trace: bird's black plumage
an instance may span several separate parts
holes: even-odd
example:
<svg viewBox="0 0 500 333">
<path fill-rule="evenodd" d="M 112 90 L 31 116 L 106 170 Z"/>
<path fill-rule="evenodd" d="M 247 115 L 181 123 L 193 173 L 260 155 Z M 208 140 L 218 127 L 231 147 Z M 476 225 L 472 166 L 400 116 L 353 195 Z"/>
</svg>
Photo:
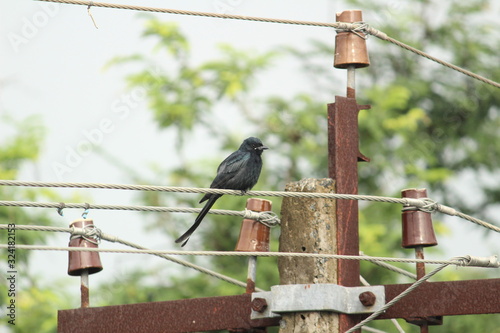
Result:
<svg viewBox="0 0 500 333">
<path fill-rule="evenodd" d="M 264 146 L 260 139 L 253 137 L 249 137 L 243 141 L 239 149 L 227 157 L 219 166 L 217 170 L 217 174 L 210 187 L 211 188 L 240 190 L 245 192 L 251 189 L 257 183 L 262 167 L 262 160 L 261 156 L 263 151 L 269 147 Z M 199 214 L 191 228 L 175 241 L 177 243 L 182 243 L 182 247 L 186 244 L 190 236 L 197 228 L 216 200 L 222 196 L 221 194 L 212 194 L 206 193 L 199 202 L 208 201 Z"/>
</svg>

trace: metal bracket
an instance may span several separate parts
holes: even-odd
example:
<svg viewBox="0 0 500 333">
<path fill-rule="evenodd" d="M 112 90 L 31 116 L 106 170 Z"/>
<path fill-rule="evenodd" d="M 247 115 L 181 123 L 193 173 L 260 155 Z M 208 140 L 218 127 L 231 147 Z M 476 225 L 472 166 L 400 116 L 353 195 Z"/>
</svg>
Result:
<svg viewBox="0 0 500 333">
<path fill-rule="evenodd" d="M 276 317 L 285 312 L 324 311 L 328 311 L 349 314 L 371 313 L 380 309 L 385 303 L 385 288 L 381 286 L 353 287 L 346 287 L 334 284 L 299 284 L 295 285 L 282 285 L 272 286 L 270 292 L 262 292 L 252 293 L 252 306 L 251 319 L 256 319 Z"/>
</svg>

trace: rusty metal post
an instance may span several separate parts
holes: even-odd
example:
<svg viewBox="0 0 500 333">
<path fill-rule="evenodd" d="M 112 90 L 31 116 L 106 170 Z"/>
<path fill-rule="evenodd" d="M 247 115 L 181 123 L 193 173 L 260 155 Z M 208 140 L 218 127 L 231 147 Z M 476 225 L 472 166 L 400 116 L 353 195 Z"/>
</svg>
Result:
<svg viewBox="0 0 500 333">
<path fill-rule="evenodd" d="M 334 179 L 336 183 L 336 192 L 344 194 L 358 194 L 358 182 L 357 161 L 370 161 L 359 152 L 358 112 L 363 109 L 369 109 L 369 106 L 361 106 L 356 103 L 355 96 L 355 69 L 369 66 L 369 62 L 364 35 L 358 32 L 339 32 L 336 37 L 334 67 L 347 69 L 347 98 L 338 96 L 335 97 L 335 104 L 328 104 L 328 133 L 329 177 Z M 338 200 L 336 208 L 337 220 L 337 254 L 359 255 L 358 208 L 358 203 L 354 200 Z M 338 284 L 346 286 L 359 286 L 359 262 L 338 260 Z M 362 22 L 362 12 L 358 10 L 348 10 L 336 15 L 336 21 L 341 22 Z M 340 314 L 340 331 L 344 332 L 359 322 L 362 318 L 357 315 L 346 315 Z"/>
<path fill-rule="evenodd" d="M 84 308 L 89 306 L 89 275 L 99 272 L 103 269 L 99 256 L 99 253 L 95 252 L 83 252 L 69 251 L 68 270 L 68 275 L 75 276 L 80 276 L 81 282 L 81 307 Z M 69 244 L 69 247 L 75 247 L 98 248 L 97 239 L 93 237 L 84 237 L 76 234 L 71 236 Z M 81 228 L 94 227 L 93 220 L 89 219 L 79 219 L 81 220 L 76 220 L 70 223 L 70 227 Z"/>
<path fill-rule="evenodd" d="M 241 226 L 239 238 L 235 249 L 236 251 L 257 252 L 269 252 L 269 240 L 270 228 L 258 221 L 248 219 L 244 219 Z M 271 211 L 272 203 L 271 201 L 257 198 L 249 198 L 247 201 L 246 209 L 257 212 Z M 246 292 L 251 293 L 255 291 L 256 269 L 257 257 L 253 256 L 248 258 L 248 266 L 247 285 Z"/>
<path fill-rule="evenodd" d="M 80 289 L 81 291 L 81 306 L 82 308 L 89 307 L 90 303 L 89 288 L 89 273 L 88 269 L 83 269 L 81 273 L 80 279 L 81 283 Z"/>
<path fill-rule="evenodd" d="M 361 106 L 357 104 L 355 99 L 336 96 L 335 103 L 328 105 L 329 169 L 329 177 L 336 180 L 336 192 L 344 194 L 358 194 L 358 181 L 357 162 L 370 160 L 359 152 L 358 123 L 357 119 L 359 110 L 369 108 L 369 106 Z M 358 209 L 358 202 L 354 200 L 338 200 L 336 208 L 337 220 L 337 254 L 359 255 Z M 358 261 L 338 260 L 338 284 L 346 286 L 358 286 L 360 270 Z M 358 315 L 340 315 L 340 331 L 344 332 L 358 323 L 362 318 Z"/>
</svg>

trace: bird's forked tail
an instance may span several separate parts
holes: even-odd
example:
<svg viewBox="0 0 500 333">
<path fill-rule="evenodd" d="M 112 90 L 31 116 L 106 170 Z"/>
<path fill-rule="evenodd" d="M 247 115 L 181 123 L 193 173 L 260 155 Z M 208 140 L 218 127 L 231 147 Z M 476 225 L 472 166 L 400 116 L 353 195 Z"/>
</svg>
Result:
<svg viewBox="0 0 500 333">
<path fill-rule="evenodd" d="M 205 216 L 214 204 L 218 198 L 220 198 L 222 195 L 213 194 L 200 212 L 195 221 L 193 225 L 181 236 L 177 239 L 174 242 L 179 243 L 183 242 L 181 246 L 185 246 L 191 235 L 198 227 Z"/>
</svg>

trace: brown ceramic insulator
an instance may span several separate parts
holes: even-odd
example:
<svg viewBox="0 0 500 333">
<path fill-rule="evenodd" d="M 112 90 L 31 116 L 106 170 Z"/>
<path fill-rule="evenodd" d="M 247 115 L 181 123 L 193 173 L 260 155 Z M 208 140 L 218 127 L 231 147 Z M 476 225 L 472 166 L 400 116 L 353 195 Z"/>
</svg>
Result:
<svg viewBox="0 0 500 333">
<path fill-rule="evenodd" d="M 257 221 L 249 219 L 244 219 L 241 226 L 239 238 L 235 249 L 236 251 L 255 252 L 269 252 L 269 240 L 270 228 Z M 271 211 L 272 203 L 268 200 L 253 198 L 249 198 L 247 201 L 246 209 L 258 212 Z"/>
<path fill-rule="evenodd" d="M 101 271 L 103 269 L 98 252 L 83 252 L 69 251 L 69 257 L 68 274 L 72 276 L 80 276 L 83 270 L 87 270 L 90 275 Z M 73 235 L 70 240 L 69 247 L 75 247 L 96 248 L 99 246 L 77 235 Z M 81 228 L 93 224 L 93 220 L 89 219 L 74 220 L 70 225 L 70 227 Z"/>
<path fill-rule="evenodd" d="M 351 65 L 357 68 L 369 67 L 370 63 L 366 45 L 366 41 L 363 37 L 366 35 L 361 32 L 357 32 L 355 33 L 346 31 L 344 32 L 338 32 L 335 41 L 335 45 L 334 68 L 346 68 Z M 362 22 L 362 12 L 359 10 L 348 10 L 336 14 L 336 21 L 349 23 Z"/>
<path fill-rule="evenodd" d="M 429 213 L 418 210 L 412 210 L 404 209 L 402 213 L 402 246 L 406 248 L 413 248 L 419 246 L 427 247 L 430 246 L 434 246 L 438 244 L 435 235 L 432 223 L 431 214 Z M 407 189 L 402 191 L 402 198 L 414 198 L 418 199 L 423 198 L 427 198 L 427 194 L 426 189 Z"/>
</svg>

